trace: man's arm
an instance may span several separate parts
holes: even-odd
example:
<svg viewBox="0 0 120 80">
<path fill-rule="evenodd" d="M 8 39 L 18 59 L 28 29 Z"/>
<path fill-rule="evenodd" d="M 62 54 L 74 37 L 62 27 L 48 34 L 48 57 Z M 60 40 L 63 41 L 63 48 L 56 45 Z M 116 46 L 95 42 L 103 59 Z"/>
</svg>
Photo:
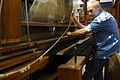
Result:
<svg viewBox="0 0 120 80">
<path fill-rule="evenodd" d="M 81 28 L 84 28 L 87 27 L 79 22 L 78 21 L 76 18 L 73 18 L 73 23 L 77 25 L 77 26 Z"/>
<path fill-rule="evenodd" d="M 71 36 L 84 35 L 92 31 L 86 30 L 85 28 L 81 28 L 83 29 L 80 29 L 76 31 L 72 32 L 68 32 L 67 35 Z"/>
<path fill-rule="evenodd" d="M 82 25 L 80 22 L 79 23 L 75 17 L 73 20 L 73 23 L 80 27 L 82 29 L 77 30 L 73 32 L 68 32 L 67 35 L 72 36 L 80 35 L 84 35 L 90 32 L 92 32 L 85 28 L 86 27 L 88 26 Z"/>
</svg>

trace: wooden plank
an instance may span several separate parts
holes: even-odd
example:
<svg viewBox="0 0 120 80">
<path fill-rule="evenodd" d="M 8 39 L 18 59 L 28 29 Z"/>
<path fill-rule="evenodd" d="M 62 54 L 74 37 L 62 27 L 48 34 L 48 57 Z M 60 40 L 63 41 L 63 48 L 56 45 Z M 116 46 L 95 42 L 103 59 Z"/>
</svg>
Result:
<svg viewBox="0 0 120 80">
<path fill-rule="evenodd" d="M 38 51 L 38 52 L 26 55 L 19 56 L 11 59 L 9 60 L 7 60 L 0 62 L 0 70 L 4 69 L 9 67 L 20 63 L 31 59 L 33 58 L 41 55 L 43 51 Z"/>
<path fill-rule="evenodd" d="M 52 38 L 54 39 L 50 39 L 44 40 L 36 41 L 29 43 L 21 43 L 16 45 L 3 47 L 0 47 L 0 53 L 3 53 L 17 50 L 29 47 L 36 46 L 37 46 L 38 43 L 40 46 L 39 48 L 42 48 L 47 46 L 52 42 L 53 42 L 59 38 Z M 47 45 L 46 46 L 46 44 L 47 44 Z"/>
<path fill-rule="evenodd" d="M 80 66 L 83 67 L 85 59 L 85 56 L 77 56 L 77 61 L 76 66 Z M 73 57 L 65 64 L 70 65 L 75 65 L 74 61 L 74 57 Z"/>
<path fill-rule="evenodd" d="M 87 38 L 80 40 L 76 43 L 71 45 L 68 47 L 62 50 L 57 53 L 59 55 L 63 55 L 64 53 L 72 48 L 78 44 L 81 44 L 91 38 L 88 37 Z"/>
<path fill-rule="evenodd" d="M 74 57 L 71 59 L 65 64 L 59 66 L 58 69 L 58 80 L 83 80 L 81 79 L 82 73 L 82 69 L 85 59 L 85 57 L 83 56 L 78 56 L 76 65 L 74 61 Z"/>
<path fill-rule="evenodd" d="M 49 77 L 47 80 L 55 80 L 56 79 L 58 75 L 57 76 L 57 72 L 55 73 L 50 76 Z"/>
<path fill-rule="evenodd" d="M 20 22 L 20 10 L 21 6 L 20 2 L 21 4 L 21 0 L 4 0 L 4 2 L 2 14 L 3 18 L 2 16 L 3 24 L 3 36 L 2 34 L 3 38 L 2 43 L 18 42 L 20 41 L 20 32 L 21 28 L 20 25 L 21 27 Z"/>
<path fill-rule="evenodd" d="M 7 39 L 3 38 L 4 39 L 0 42 L 3 44 L 6 44 L 19 42 L 21 41 L 20 38 L 7 38 L 9 39 L 5 38 Z"/>
<path fill-rule="evenodd" d="M 48 46 L 49 44 L 49 46 L 55 42 L 57 39 L 58 41 L 58 38 L 55 38 L 47 40 L 43 41 L 40 41 L 35 43 L 38 48 L 41 48 L 41 45 L 46 46 Z M 78 39 L 80 37 L 78 36 L 72 37 L 64 36 L 64 38 L 63 36 L 59 42 L 61 42 L 69 40 Z"/>
<path fill-rule="evenodd" d="M 72 48 L 78 44 L 79 43 L 76 43 L 72 45 L 58 52 L 57 55 L 63 55 L 64 53 Z"/>
<path fill-rule="evenodd" d="M 42 48 L 43 45 L 44 46 L 49 46 L 55 42 L 55 41 L 59 39 L 57 38 L 52 38 L 54 39 L 50 39 L 41 41 L 35 42 L 35 43 L 38 48 Z M 72 39 L 72 37 L 70 37 L 64 36 L 64 38 L 63 36 L 59 42 L 66 41 L 70 39 Z M 74 38 L 75 38 L 75 37 L 74 36 Z M 42 45 L 42 46 L 41 46 L 41 45 Z"/>
<path fill-rule="evenodd" d="M 20 49 L 26 48 L 30 46 L 30 44 L 28 43 L 24 43 L 20 44 L 11 46 L 4 47 L 0 47 L 0 53 L 8 52 L 13 51 Z"/>
<path fill-rule="evenodd" d="M 1 46 L 2 34 L 2 30 L 3 32 L 2 28 L 2 24 L 1 15 L 0 18 L 0 44 Z"/>
<path fill-rule="evenodd" d="M 33 72 L 37 71 L 39 69 L 40 70 L 44 68 L 46 64 L 47 65 L 49 61 L 49 56 L 48 56 L 44 58 L 40 61 L 36 63 L 32 66 L 31 65 L 31 69 L 28 71 L 24 73 L 26 74 L 21 74 L 17 76 L 13 79 L 11 80 L 20 80 L 24 78 Z"/>
<path fill-rule="evenodd" d="M 14 51 L 19 50 L 24 48 L 31 47 L 35 46 L 39 48 L 39 49 L 44 48 L 48 46 L 49 46 L 55 42 L 58 38 L 53 38 L 45 40 L 36 41 L 29 43 L 21 43 L 16 45 L 3 47 L 0 47 L 0 55 L 2 53 Z M 64 36 L 60 41 L 60 42 L 70 40 L 68 39 L 78 38 L 79 36 L 74 37 L 70 37 Z"/>
<path fill-rule="evenodd" d="M 42 79 L 47 80 L 56 80 L 57 76 L 57 72 L 55 72 L 57 71 L 53 72 L 48 75 L 46 75 L 41 78 L 38 79 L 40 80 L 44 80 Z"/>
<path fill-rule="evenodd" d="M 17 50 L 29 47 L 36 46 L 40 48 L 38 49 L 43 48 L 55 42 L 58 38 L 53 38 L 51 39 L 43 40 L 31 42 L 32 43 L 21 43 L 16 45 L 4 47 L 0 47 L 0 53 L 3 53 Z M 71 37 L 67 37 L 65 36 L 60 40 L 62 41 L 66 40 L 71 39 Z"/>
<path fill-rule="evenodd" d="M 68 27 L 68 24 L 51 24 L 47 23 L 35 22 L 29 22 L 30 27 L 31 26 L 35 26 L 48 27 Z M 26 21 L 21 21 L 21 25 L 23 26 L 27 26 L 27 25 Z M 73 25 L 69 26 L 72 27 L 76 27 Z"/>
<path fill-rule="evenodd" d="M 3 56 L 0 56 L 0 60 L 2 60 L 16 56 L 21 55 L 25 53 L 32 52 L 33 52 L 38 48 L 33 48 L 31 49 L 30 49 L 23 51 L 12 54 L 7 55 Z"/>
<path fill-rule="evenodd" d="M 23 73 L 18 72 L 7 77 L 1 78 L 0 79 L 3 80 L 21 80 L 29 75 L 34 72 L 38 70 L 40 70 L 44 68 L 46 64 L 47 65 L 49 61 L 49 56 L 47 56 L 43 57 L 40 61 L 38 61 L 34 64 L 33 64 L 29 70 Z M 6 73 L 12 72 L 20 69 L 23 68 L 29 64 L 33 62 L 34 61 L 32 61 L 28 63 L 18 67 L 14 69 L 7 72 Z"/>
</svg>

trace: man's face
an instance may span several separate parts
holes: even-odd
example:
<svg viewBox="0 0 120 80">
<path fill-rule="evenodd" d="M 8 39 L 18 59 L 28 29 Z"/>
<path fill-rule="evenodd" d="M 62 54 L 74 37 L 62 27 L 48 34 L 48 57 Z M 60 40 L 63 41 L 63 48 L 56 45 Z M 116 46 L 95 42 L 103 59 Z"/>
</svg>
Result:
<svg viewBox="0 0 120 80">
<path fill-rule="evenodd" d="M 99 12 L 98 8 L 93 7 L 89 5 L 88 7 L 87 5 L 87 11 L 89 15 L 94 17 L 95 18 L 99 13 Z"/>
</svg>

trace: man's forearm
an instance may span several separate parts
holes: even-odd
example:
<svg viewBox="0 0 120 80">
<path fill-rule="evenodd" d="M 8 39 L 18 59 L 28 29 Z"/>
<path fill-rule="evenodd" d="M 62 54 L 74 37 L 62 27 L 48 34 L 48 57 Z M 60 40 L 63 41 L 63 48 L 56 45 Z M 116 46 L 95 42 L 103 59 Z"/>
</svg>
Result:
<svg viewBox="0 0 120 80">
<path fill-rule="evenodd" d="M 85 30 L 85 28 L 81 29 L 80 29 L 71 33 L 71 35 L 84 35 L 90 32 L 90 31 Z"/>
</svg>

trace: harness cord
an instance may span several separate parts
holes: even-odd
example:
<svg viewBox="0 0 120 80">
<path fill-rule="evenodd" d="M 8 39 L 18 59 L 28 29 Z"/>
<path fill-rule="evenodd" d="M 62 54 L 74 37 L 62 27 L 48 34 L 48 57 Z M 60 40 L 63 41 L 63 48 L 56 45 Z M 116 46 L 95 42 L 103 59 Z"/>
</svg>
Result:
<svg viewBox="0 0 120 80">
<path fill-rule="evenodd" d="M 0 78 L 7 77 L 18 72 L 24 73 L 26 71 L 30 69 L 32 64 L 32 65 L 38 61 L 40 61 L 61 39 L 69 29 L 69 27 L 71 26 L 72 20 L 71 18 L 72 17 L 72 12 L 70 16 L 70 20 L 69 20 L 69 23 L 67 29 L 64 32 L 58 39 L 47 51 L 45 51 L 45 53 L 42 54 L 39 58 L 37 58 L 36 60 L 26 66 L 18 70 L 17 70 L 16 71 L 10 72 L 9 73 L 5 73 L 5 74 L 0 74 Z M 76 7 L 73 6 L 73 13 L 74 13 L 74 11 L 75 11 Z M 28 31 L 29 31 L 29 24 L 28 21 L 27 21 L 27 25 L 28 25 Z M 26 12 L 27 12 L 27 7 L 26 7 Z M 30 39 L 30 35 L 28 36 L 29 38 Z M 25 0 L 26 1 L 26 4 L 27 4 L 27 1 Z M 28 16 L 28 14 L 26 16 Z M 28 20 L 28 17 L 27 20 Z M 29 32 L 28 33 L 29 34 Z M 26 5 L 27 6 L 27 5 Z M 29 40 L 30 41 L 30 40 Z"/>
<path fill-rule="evenodd" d="M 26 13 L 26 18 L 27 26 L 27 30 L 28 42 L 31 42 L 30 31 L 29 22 L 28 13 L 27 0 L 25 0 Z"/>
</svg>

